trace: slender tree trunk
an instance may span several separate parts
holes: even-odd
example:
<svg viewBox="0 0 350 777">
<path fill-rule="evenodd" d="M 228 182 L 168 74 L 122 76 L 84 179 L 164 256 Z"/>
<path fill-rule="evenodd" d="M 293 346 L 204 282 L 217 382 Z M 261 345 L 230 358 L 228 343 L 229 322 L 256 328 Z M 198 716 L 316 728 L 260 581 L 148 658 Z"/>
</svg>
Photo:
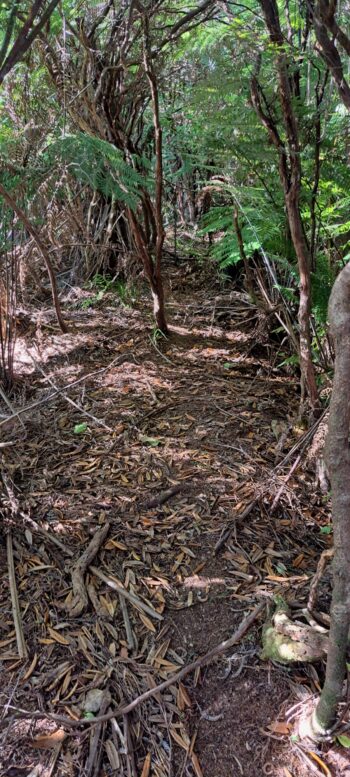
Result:
<svg viewBox="0 0 350 777">
<path fill-rule="evenodd" d="M 342 697 L 344 680 L 346 673 L 346 655 L 350 622 L 350 450 L 349 442 L 350 416 L 349 388 L 350 384 L 350 264 L 349 262 L 336 279 L 329 302 L 329 319 L 335 345 L 335 370 L 325 457 L 331 481 L 335 554 L 333 564 L 333 575 L 334 579 L 331 612 L 331 623 L 325 683 L 311 723 L 312 729 L 315 735 L 324 733 L 333 724 L 336 717 L 337 707 Z"/>
<path fill-rule="evenodd" d="M 301 400 L 304 401 L 306 392 L 308 392 L 312 407 L 316 406 L 318 399 L 318 393 L 312 359 L 310 326 L 311 304 L 310 271 L 310 257 L 305 241 L 299 207 L 299 201 L 293 197 L 293 191 L 286 194 L 286 202 L 288 218 L 293 245 L 297 256 L 300 282 L 299 283 L 299 308 L 298 312 L 299 332 L 300 359 L 301 373 Z"/>
<path fill-rule="evenodd" d="M 241 228 L 239 221 L 239 215 L 237 206 L 234 210 L 234 226 L 238 243 L 240 256 L 243 262 L 245 274 L 246 282 L 246 286 L 248 293 L 250 299 L 252 303 L 256 303 L 256 297 L 253 280 L 253 276 L 249 262 L 248 258 L 245 251 L 243 238 Z"/>
<path fill-rule="evenodd" d="M 153 312 L 157 327 L 163 334 L 167 335 L 169 331 L 166 320 L 165 307 L 164 290 L 161 273 L 155 271 L 155 267 L 147 246 L 140 226 L 134 212 L 128 209 L 127 213 L 133 236 L 137 249 L 138 254 L 143 266 L 145 274 L 150 285 L 153 301 Z"/>
<path fill-rule="evenodd" d="M 154 211 L 156 230 L 155 261 L 152 268 L 151 288 L 152 292 L 154 309 L 154 315 L 158 327 L 163 334 L 168 334 L 168 328 L 166 320 L 165 307 L 164 290 L 161 271 L 164 241 L 165 237 L 162 208 L 163 200 L 163 163 L 162 130 L 160 118 L 158 86 L 156 74 L 153 65 L 152 54 L 150 48 L 148 22 L 147 13 L 144 17 L 145 38 L 144 43 L 144 65 L 150 88 L 153 112 L 153 121 L 155 136 L 155 154 L 156 158 L 155 181 L 156 186 Z"/>
<path fill-rule="evenodd" d="M 56 280 L 48 252 L 37 231 L 33 226 L 22 209 L 20 208 L 12 197 L 0 182 L 0 194 L 8 205 L 13 210 L 33 239 L 44 261 L 49 276 L 54 306 L 58 323 L 62 332 L 65 333 L 68 331 L 62 315 L 57 289 Z"/>
<path fill-rule="evenodd" d="M 298 262 L 300 281 L 300 296 L 298 316 L 300 335 L 301 396 L 302 401 L 307 390 L 312 408 L 318 404 L 318 395 L 315 374 L 312 360 L 310 323 L 311 303 L 311 285 L 310 281 L 311 259 L 309 250 L 306 243 L 300 209 L 301 169 L 298 126 L 294 110 L 291 87 L 292 78 L 295 84 L 295 73 L 291 70 L 285 48 L 285 41 L 280 24 L 278 5 L 276 0 L 260 0 L 271 44 L 277 48 L 276 67 L 278 82 L 278 91 L 286 140 L 284 141 L 271 114 L 261 96 L 261 90 L 256 74 L 252 77 L 251 88 L 252 102 L 276 149 L 279 159 L 279 172 L 284 194 L 291 237 Z M 257 64 L 259 70 L 260 57 Z M 294 70 L 298 65 L 294 62 Z"/>
</svg>

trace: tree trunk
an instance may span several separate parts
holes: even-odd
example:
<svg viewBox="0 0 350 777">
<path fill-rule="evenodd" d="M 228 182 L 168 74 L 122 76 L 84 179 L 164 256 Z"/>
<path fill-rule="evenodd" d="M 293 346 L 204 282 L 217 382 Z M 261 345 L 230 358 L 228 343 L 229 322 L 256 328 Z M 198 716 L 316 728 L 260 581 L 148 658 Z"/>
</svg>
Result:
<svg viewBox="0 0 350 777">
<path fill-rule="evenodd" d="M 286 202 L 289 225 L 293 244 L 298 261 L 299 277 L 300 278 L 299 289 L 300 294 L 298 315 L 301 377 L 301 400 L 304 401 L 306 392 L 308 392 L 310 398 L 311 406 L 315 407 L 318 401 L 318 394 L 312 358 L 310 326 L 311 302 L 310 273 L 310 259 L 308 250 L 305 241 L 299 207 L 299 197 L 295 201 L 292 189 L 286 196 Z"/>
<path fill-rule="evenodd" d="M 333 573 L 334 579 L 331 612 L 331 623 L 325 683 L 311 723 L 312 732 L 317 738 L 330 728 L 336 718 L 337 706 L 342 697 L 344 680 L 346 673 L 346 654 L 350 621 L 350 451 L 349 443 L 350 415 L 349 387 L 350 383 L 350 264 L 349 262 L 336 279 L 329 302 L 329 319 L 335 345 L 335 369 L 325 456 L 331 482 L 334 537 L 334 550 Z"/>
<path fill-rule="evenodd" d="M 169 334 L 166 318 L 164 295 L 164 291 L 161 272 L 158 264 L 155 265 L 150 254 L 143 235 L 141 227 L 133 211 L 129 208 L 127 212 L 133 236 L 137 249 L 138 255 L 142 263 L 146 277 L 150 284 L 153 301 L 153 312 L 158 329 L 165 335 Z"/>
<path fill-rule="evenodd" d="M 281 135 L 270 111 L 266 110 L 266 101 L 262 100 L 261 89 L 255 73 L 251 83 L 251 95 L 253 104 L 275 147 L 279 157 L 279 172 L 284 194 L 291 237 L 298 262 L 300 281 L 300 297 L 298 317 L 300 336 L 301 397 L 303 401 L 306 390 L 313 410 L 319 401 L 312 358 L 310 325 L 311 297 L 310 271 L 311 265 L 310 253 L 306 244 L 300 210 L 301 172 L 299 137 L 298 126 L 294 108 L 291 87 L 292 78 L 295 82 L 297 62 L 293 62 L 293 73 L 285 48 L 285 41 L 280 24 L 279 9 L 276 0 L 260 0 L 271 44 L 277 48 L 276 67 L 278 82 L 278 92 L 286 140 Z M 260 56 L 257 63 L 258 70 L 260 66 Z"/>
<path fill-rule="evenodd" d="M 161 278 L 159 283 L 153 284 L 151 289 L 153 301 L 153 312 L 157 327 L 163 334 L 168 335 L 168 329 L 165 312 L 164 295 L 164 290 Z"/>
</svg>

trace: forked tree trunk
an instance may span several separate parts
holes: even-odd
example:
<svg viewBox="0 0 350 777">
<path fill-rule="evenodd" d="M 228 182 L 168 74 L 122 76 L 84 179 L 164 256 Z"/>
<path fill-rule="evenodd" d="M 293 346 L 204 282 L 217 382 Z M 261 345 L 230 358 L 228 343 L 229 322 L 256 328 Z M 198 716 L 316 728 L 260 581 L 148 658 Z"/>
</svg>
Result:
<svg viewBox="0 0 350 777">
<path fill-rule="evenodd" d="M 349 444 L 350 416 L 350 265 L 349 262 L 336 279 L 329 302 L 329 319 L 335 345 L 335 370 L 330 410 L 328 434 L 326 444 L 326 461 L 330 477 L 332 490 L 334 545 L 333 578 L 334 576 L 331 610 L 331 622 L 325 683 L 311 723 L 312 730 L 315 736 L 321 735 L 330 728 L 336 717 L 338 704 L 342 697 L 343 687 L 346 670 L 346 655 L 350 622 L 350 448 Z"/>
</svg>

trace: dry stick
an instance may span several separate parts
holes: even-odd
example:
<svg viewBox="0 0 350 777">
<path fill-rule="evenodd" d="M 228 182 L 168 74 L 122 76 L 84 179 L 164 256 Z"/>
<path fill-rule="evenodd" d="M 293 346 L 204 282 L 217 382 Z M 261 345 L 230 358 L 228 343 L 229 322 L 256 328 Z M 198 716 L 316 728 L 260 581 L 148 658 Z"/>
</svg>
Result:
<svg viewBox="0 0 350 777">
<path fill-rule="evenodd" d="M 16 582 L 13 554 L 12 536 L 10 532 L 7 535 L 7 557 L 9 573 L 9 581 L 12 605 L 12 611 L 15 628 L 18 652 L 20 658 L 25 660 L 28 656 L 28 654 L 23 631 L 21 613 L 19 603 Z"/>
<path fill-rule="evenodd" d="M 162 620 L 162 616 L 155 610 L 146 604 L 134 594 L 130 593 L 119 584 L 105 575 L 97 568 L 90 564 L 89 563 L 89 568 L 94 575 L 98 577 L 121 596 L 131 602 L 137 609 L 145 611 L 148 614 L 155 619 Z M 74 554 L 73 551 L 46 530 L 39 527 L 31 520 L 29 520 L 30 525 L 41 535 L 61 549 L 66 554 L 72 558 Z"/>
<path fill-rule="evenodd" d="M 22 420 L 19 416 L 19 415 L 14 409 L 14 408 L 11 403 L 6 394 L 0 386 L 0 395 L 7 406 L 13 415 L 17 417 L 18 415 L 18 420 L 19 420 L 23 428 L 25 428 Z M 0 446 L 3 447 L 12 443 L 4 443 Z"/>
<path fill-rule="evenodd" d="M 130 621 L 126 602 L 124 597 L 119 593 L 119 599 L 125 627 L 127 639 L 128 648 L 133 651 L 135 644 Z"/>
<path fill-rule="evenodd" d="M 125 716 L 145 701 L 152 697 L 156 696 L 171 685 L 178 682 L 188 675 L 192 671 L 205 665 L 214 658 L 233 646 L 239 642 L 255 621 L 258 616 L 266 606 L 266 602 L 260 602 L 254 609 L 241 623 L 232 636 L 215 647 L 205 654 L 181 669 L 180 671 L 160 684 L 141 694 L 126 706 L 118 708 L 103 715 L 97 717 L 93 720 L 82 719 L 80 720 L 72 720 L 64 716 L 37 711 L 31 712 L 9 705 L 9 709 L 19 712 L 21 716 L 35 719 L 42 718 L 46 718 L 66 725 L 69 727 L 77 727 L 83 725 L 93 725 L 119 717 Z"/>
<path fill-rule="evenodd" d="M 163 620 L 162 615 L 152 608 L 146 604 L 133 593 L 129 592 L 118 583 L 107 576 L 97 568 L 94 566 L 90 565 L 90 570 L 98 577 L 110 587 L 121 595 L 126 599 L 132 603 L 137 609 L 140 609 L 147 613 L 152 617 L 158 620 Z"/>
<path fill-rule="evenodd" d="M 0 193 L 4 200 L 15 213 L 26 229 L 32 237 L 44 261 L 49 277 L 51 286 L 52 296 L 58 323 L 62 332 L 65 333 L 68 331 L 65 323 L 63 319 L 58 296 L 55 274 L 53 270 L 48 252 L 37 231 L 33 226 L 22 209 L 18 205 L 0 182 Z"/>
<path fill-rule="evenodd" d="M 79 617 L 88 605 L 88 596 L 84 582 L 84 576 L 91 562 L 94 558 L 107 535 L 110 528 L 110 523 L 106 522 L 101 528 L 97 530 L 88 546 L 78 560 L 74 566 L 71 573 L 74 597 L 72 604 L 68 606 L 71 617 Z"/>
<path fill-rule="evenodd" d="M 85 771 L 86 777 L 89 777 L 99 769 L 99 762 L 101 759 L 101 752 L 97 753 L 101 731 L 103 724 L 99 723 L 96 727 L 90 734 L 90 740 L 88 762 Z M 105 714 L 111 702 L 111 693 L 106 689 L 103 696 L 101 706 L 100 705 L 101 714 Z"/>
<path fill-rule="evenodd" d="M 83 376 L 76 380 L 60 388 L 58 388 L 47 397 L 30 404 L 17 411 L 3 421 L 0 422 L 0 427 L 4 425 L 18 416 L 30 411 L 35 408 L 49 402 L 59 394 L 61 394 L 66 391 L 84 381 L 90 378 L 100 374 L 106 371 L 116 364 L 120 365 L 130 357 L 123 355 L 122 357 L 118 357 L 105 367 Z"/>
<path fill-rule="evenodd" d="M 94 416 L 83 408 L 73 400 L 66 396 L 63 389 L 59 389 L 52 379 L 48 376 L 42 368 L 36 361 L 32 355 L 27 351 L 35 366 L 42 374 L 45 378 L 55 390 L 63 396 L 65 400 L 75 408 L 82 414 L 93 420 L 96 424 L 101 426 L 110 432 L 113 432 L 113 429 L 105 424 L 104 422 Z"/>
<path fill-rule="evenodd" d="M 307 610 L 310 612 L 314 612 L 317 600 L 317 591 L 318 585 L 322 576 L 328 560 L 332 558 L 334 554 L 334 548 L 330 548 L 323 551 L 319 559 L 317 566 L 316 572 L 311 583 L 310 588 L 309 596 L 307 606 Z"/>
<path fill-rule="evenodd" d="M 142 504 L 143 509 L 149 509 L 163 505 L 166 502 L 171 498 L 176 495 L 180 492 L 191 488 L 190 484 L 182 483 L 161 492 L 156 496 L 146 501 Z"/>
<path fill-rule="evenodd" d="M 273 502 L 270 512 L 272 514 L 278 505 L 281 497 L 286 487 L 288 482 L 300 463 L 302 454 L 299 454 L 296 459 L 285 478 L 283 483 L 280 488 Z"/>
<path fill-rule="evenodd" d="M 276 497 L 272 506 L 272 512 L 277 505 L 285 487 L 288 481 L 300 462 L 301 457 L 306 447 L 310 442 L 314 435 L 318 427 L 328 411 L 327 407 L 314 424 L 292 448 L 281 461 L 273 468 L 271 475 L 276 474 L 297 450 L 300 450 L 300 454 L 295 461 Z M 266 489 L 264 489 L 255 500 L 248 504 L 242 514 L 235 516 L 232 523 L 227 529 L 217 543 L 214 550 L 216 555 L 229 538 L 236 525 L 249 515 L 252 510 L 257 504 Z"/>
<path fill-rule="evenodd" d="M 243 513 L 239 514 L 234 518 L 231 527 L 230 525 L 216 544 L 214 549 L 214 553 L 217 554 L 221 548 L 225 545 L 226 541 L 228 540 L 237 524 L 246 518 L 257 504 L 260 497 L 258 497 L 248 504 Z"/>
<path fill-rule="evenodd" d="M 318 427 L 321 423 L 328 412 L 329 408 L 327 407 L 322 413 L 320 417 L 316 420 L 312 427 L 304 433 L 304 434 L 295 444 L 291 449 L 285 456 L 276 466 L 274 470 L 275 472 L 277 471 L 286 464 L 294 453 L 299 450 L 302 452 L 308 443 L 310 443 Z"/>
</svg>

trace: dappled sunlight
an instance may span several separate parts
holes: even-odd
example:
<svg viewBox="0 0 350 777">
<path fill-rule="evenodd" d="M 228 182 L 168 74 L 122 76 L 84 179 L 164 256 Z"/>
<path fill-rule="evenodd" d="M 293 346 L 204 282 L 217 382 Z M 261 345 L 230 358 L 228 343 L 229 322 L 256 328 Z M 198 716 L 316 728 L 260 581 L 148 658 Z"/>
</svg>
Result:
<svg viewBox="0 0 350 777">
<path fill-rule="evenodd" d="M 201 589 L 207 589 L 214 585 L 226 585 L 226 581 L 225 578 L 219 577 L 205 577 L 196 575 L 192 575 L 194 576 L 184 578 L 183 583 L 184 588 Z"/>
<path fill-rule="evenodd" d="M 214 326 L 204 326 L 200 328 L 196 326 L 190 328 L 186 328 L 182 326 L 172 325 L 169 330 L 179 336 L 178 342 L 181 343 L 181 337 L 185 346 L 187 339 L 191 342 L 196 338 L 202 338 L 205 344 L 208 339 L 214 339 L 225 340 L 229 342 L 240 343 L 251 341 L 251 333 L 245 333 L 238 329 L 236 331 L 228 330 Z"/>
<path fill-rule="evenodd" d="M 215 348 L 209 347 L 203 347 L 201 348 L 192 348 L 191 350 L 187 350 L 183 355 L 187 360 L 196 362 L 201 359 L 219 359 L 223 361 L 229 359 L 230 351 L 226 349 Z"/>
<path fill-rule="evenodd" d="M 160 378 L 153 364 L 143 365 L 139 365 L 132 362 L 124 361 L 122 365 L 112 367 L 106 371 L 99 381 L 100 385 L 110 391 L 120 392 L 124 394 L 131 392 L 137 395 L 146 392 L 150 393 L 155 400 L 156 398 L 153 392 L 161 389 L 170 392 L 173 387 L 172 382 L 164 378 Z"/>
</svg>

